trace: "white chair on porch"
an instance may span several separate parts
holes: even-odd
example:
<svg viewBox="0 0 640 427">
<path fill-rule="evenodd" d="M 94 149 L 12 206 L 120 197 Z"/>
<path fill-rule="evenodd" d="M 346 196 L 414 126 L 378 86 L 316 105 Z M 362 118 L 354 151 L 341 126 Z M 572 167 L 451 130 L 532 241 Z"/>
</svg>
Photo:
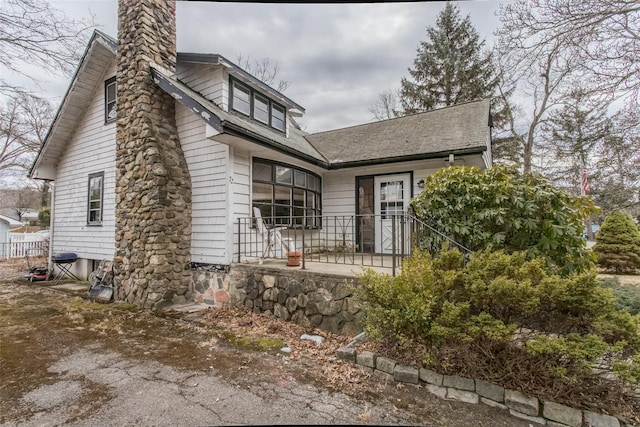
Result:
<svg viewBox="0 0 640 427">
<path fill-rule="evenodd" d="M 277 258 L 277 247 L 281 248 L 285 257 L 287 256 L 288 252 L 296 252 L 295 241 L 289 238 L 283 238 L 281 231 L 287 229 L 287 227 L 272 227 L 265 224 L 261 215 L 261 211 L 258 207 L 254 207 L 253 210 L 257 228 L 259 233 L 263 239 L 263 253 L 262 258 Z"/>
</svg>

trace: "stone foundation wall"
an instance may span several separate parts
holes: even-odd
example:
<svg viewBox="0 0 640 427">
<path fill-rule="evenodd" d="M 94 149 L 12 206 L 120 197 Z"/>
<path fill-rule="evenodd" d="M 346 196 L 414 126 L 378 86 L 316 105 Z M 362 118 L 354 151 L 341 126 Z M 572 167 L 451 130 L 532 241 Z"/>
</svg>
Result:
<svg viewBox="0 0 640 427">
<path fill-rule="evenodd" d="M 219 307 L 230 305 L 230 300 L 229 291 L 231 278 L 230 274 L 224 271 L 216 271 L 198 270 L 194 269 L 192 272 L 192 292 L 194 300 L 199 303 L 203 303 Z"/>
<path fill-rule="evenodd" d="M 219 306 L 230 305 L 243 306 L 255 312 L 268 312 L 279 318 L 306 326 L 319 328 L 337 333 L 354 334 L 362 330 L 358 322 L 364 314 L 353 298 L 353 288 L 358 279 L 335 275 L 314 273 L 298 270 L 285 270 L 260 266 L 234 264 L 229 273 L 192 270 L 194 299 L 199 302 Z"/>
</svg>

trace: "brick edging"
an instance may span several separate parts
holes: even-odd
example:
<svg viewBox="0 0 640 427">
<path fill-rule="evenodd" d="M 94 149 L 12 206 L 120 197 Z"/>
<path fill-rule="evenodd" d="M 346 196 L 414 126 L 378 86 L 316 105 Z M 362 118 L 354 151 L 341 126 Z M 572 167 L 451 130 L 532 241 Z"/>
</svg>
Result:
<svg viewBox="0 0 640 427">
<path fill-rule="evenodd" d="M 511 415 L 539 425 L 546 425 L 556 427 L 566 426 L 579 427 L 585 426 L 596 427 L 622 427 L 626 425 L 616 417 L 573 408 L 553 402 L 543 400 L 481 380 L 441 374 L 431 370 L 403 365 L 389 358 L 381 357 L 370 351 L 356 351 L 355 344 L 365 338 L 361 333 L 349 344 L 337 350 L 337 358 L 357 364 L 367 371 L 379 377 L 392 381 L 423 386 L 427 391 L 441 398 L 451 399 L 473 404 L 483 403 L 489 406 L 510 411 Z"/>
</svg>

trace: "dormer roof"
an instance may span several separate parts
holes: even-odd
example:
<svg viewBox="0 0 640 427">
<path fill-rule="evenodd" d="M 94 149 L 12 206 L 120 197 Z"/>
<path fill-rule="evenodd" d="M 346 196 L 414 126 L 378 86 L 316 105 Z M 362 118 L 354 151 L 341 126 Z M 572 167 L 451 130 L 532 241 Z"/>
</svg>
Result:
<svg viewBox="0 0 640 427">
<path fill-rule="evenodd" d="M 188 53 L 178 52 L 177 57 L 178 63 L 190 63 L 214 65 L 220 65 L 225 67 L 229 73 L 239 80 L 257 89 L 283 104 L 288 109 L 298 110 L 302 115 L 306 110 L 297 103 L 265 83 L 255 77 L 240 67 L 219 54 Z"/>
</svg>

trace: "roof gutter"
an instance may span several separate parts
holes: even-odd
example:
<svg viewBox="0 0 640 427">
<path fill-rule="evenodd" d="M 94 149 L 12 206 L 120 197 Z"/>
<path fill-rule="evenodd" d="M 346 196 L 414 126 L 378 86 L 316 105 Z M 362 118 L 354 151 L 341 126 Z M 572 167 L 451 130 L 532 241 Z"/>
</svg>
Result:
<svg viewBox="0 0 640 427">
<path fill-rule="evenodd" d="M 478 147 L 455 150 L 450 150 L 433 153 L 425 153 L 403 156 L 369 159 L 337 163 L 330 163 L 328 169 L 333 170 L 343 169 L 366 166 L 370 166 L 393 163 L 443 158 L 448 158 L 449 154 L 460 155 L 466 155 L 481 154 L 486 150 L 486 146 Z"/>
<path fill-rule="evenodd" d="M 257 144 L 274 150 L 320 167 L 324 169 L 331 169 L 330 163 L 322 161 L 276 142 L 256 133 L 250 131 L 233 123 L 226 121 L 222 121 L 222 125 L 224 129 L 224 133 L 228 134 L 232 136 L 248 138 L 253 142 Z"/>
</svg>

